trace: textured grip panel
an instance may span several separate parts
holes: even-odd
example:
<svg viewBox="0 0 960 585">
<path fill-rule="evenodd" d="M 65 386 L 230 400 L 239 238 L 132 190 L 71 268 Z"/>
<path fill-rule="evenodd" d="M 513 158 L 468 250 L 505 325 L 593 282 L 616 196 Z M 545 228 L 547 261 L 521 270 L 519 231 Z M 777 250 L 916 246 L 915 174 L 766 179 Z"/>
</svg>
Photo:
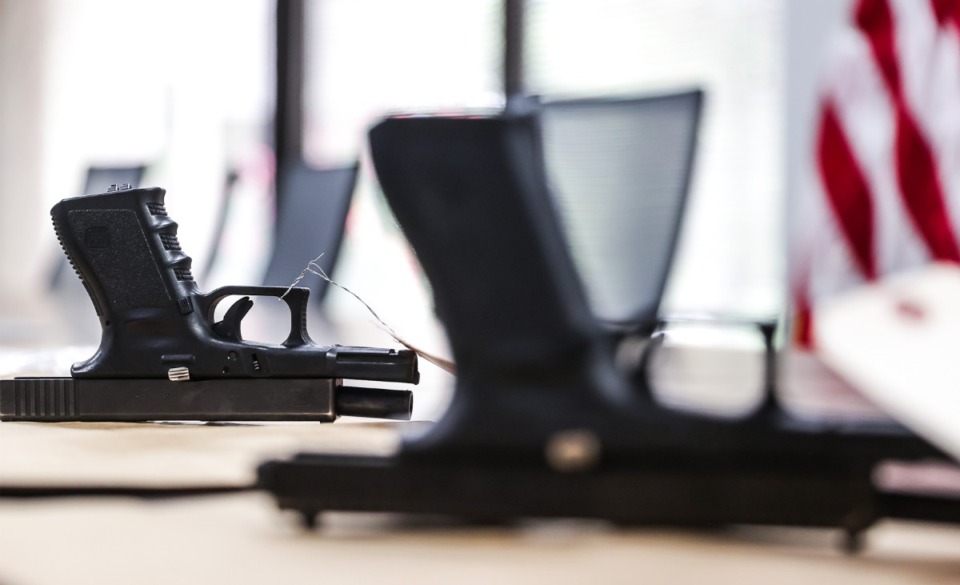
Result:
<svg viewBox="0 0 960 585">
<path fill-rule="evenodd" d="M 140 223 L 135 212 L 131 210 L 117 209 L 113 210 L 82 210 L 70 211 L 68 215 L 71 228 L 78 237 L 82 252 L 92 268 L 113 308 L 121 310 L 166 305 L 170 299 Z"/>
<path fill-rule="evenodd" d="M 68 248 L 65 244 L 58 223 L 55 218 L 52 218 L 53 228 L 59 244 L 67 259 L 70 266 L 83 285 L 94 306 L 97 317 L 103 316 L 103 309 L 89 283 L 84 277 L 82 273 L 77 266 L 75 261 Z"/>
<path fill-rule="evenodd" d="M 52 420 L 76 417 L 77 412 L 74 381 L 68 378 L 20 378 L 12 380 L 3 380 L 0 384 L 0 420 Z"/>
</svg>

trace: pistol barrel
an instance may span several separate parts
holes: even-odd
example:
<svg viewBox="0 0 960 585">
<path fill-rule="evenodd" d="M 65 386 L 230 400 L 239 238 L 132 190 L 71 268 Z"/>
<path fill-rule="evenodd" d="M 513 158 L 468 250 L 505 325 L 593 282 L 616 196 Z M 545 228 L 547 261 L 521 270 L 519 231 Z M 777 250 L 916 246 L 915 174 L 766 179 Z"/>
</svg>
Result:
<svg viewBox="0 0 960 585">
<path fill-rule="evenodd" d="M 413 400 L 413 393 L 406 390 L 391 390 L 376 388 L 341 386 L 335 396 L 335 408 L 338 415 L 399 420 L 410 420 L 412 414 Z"/>
</svg>

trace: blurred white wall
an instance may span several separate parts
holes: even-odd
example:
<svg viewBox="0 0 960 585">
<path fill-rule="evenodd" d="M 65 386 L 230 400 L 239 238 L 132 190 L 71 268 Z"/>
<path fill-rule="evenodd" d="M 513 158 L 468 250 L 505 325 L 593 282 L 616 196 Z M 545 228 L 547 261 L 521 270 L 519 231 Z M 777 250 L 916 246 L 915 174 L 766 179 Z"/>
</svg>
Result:
<svg viewBox="0 0 960 585">
<path fill-rule="evenodd" d="M 813 147 L 821 75 L 833 40 L 851 14 L 854 0 L 795 0 L 787 2 L 786 55 L 786 157 L 787 213 L 792 216 L 794 207 L 802 196 L 810 178 L 806 170 L 813 154 Z M 797 227 L 787 221 L 788 236 L 792 236 L 791 229 Z"/>
<path fill-rule="evenodd" d="M 44 41 L 50 14 L 48 0 L 0 0 L 0 319 L 10 319 L 36 310 L 34 297 L 43 250 L 42 242 L 48 238 L 42 227 L 43 207 L 43 190 L 42 161 L 44 149 L 44 112 L 42 97 L 45 93 L 45 73 L 48 56 Z M 5 332 L 0 325 L 0 338 Z"/>
</svg>

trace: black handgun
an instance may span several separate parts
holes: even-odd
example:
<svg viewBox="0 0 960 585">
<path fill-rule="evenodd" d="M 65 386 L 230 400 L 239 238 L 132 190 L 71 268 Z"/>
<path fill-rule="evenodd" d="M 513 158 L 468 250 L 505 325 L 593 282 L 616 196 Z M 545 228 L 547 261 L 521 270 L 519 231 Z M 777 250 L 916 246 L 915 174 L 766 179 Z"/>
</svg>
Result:
<svg viewBox="0 0 960 585">
<path fill-rule="evenodd" d="M 67 421 L 221 420 L 333 420 L 340 415 L 409 419 L 412 406 L 411 391 L 343 386 L 343 378 L 417 384 L 419 377 L 416 353 L 405 350 L 315 344 L 306 329 L 308 289 L 264 286 L 226 286 L 207 293 L 201 292 L 191 273 L 191 258 L 182 251 L 177 236 L 177 224 L 166 214 L 163 189 L 120 186 L 102 194 L 66 199 L 53 206 L 51 213 L 57 237 L 92 300 L 103 330 L 99 348 L 90 359 L 73 365 L 70 378 L 18 378 L 0 381 L 0 420 Z M 253 305 L 250 295 L 280 297 L 290 310 L 290 333 L 281 346 L 243 340 L 240 323 Z M 218 303 L 229 296 L 241 296 L 217 322 L 213 316 Z"/>
</svg>

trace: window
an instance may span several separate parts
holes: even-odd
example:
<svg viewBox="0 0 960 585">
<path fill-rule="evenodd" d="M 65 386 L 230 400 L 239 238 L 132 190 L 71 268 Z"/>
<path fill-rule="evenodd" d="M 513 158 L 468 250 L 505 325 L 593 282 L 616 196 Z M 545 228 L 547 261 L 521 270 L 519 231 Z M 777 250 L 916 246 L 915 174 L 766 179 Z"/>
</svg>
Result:
<svg viewBox="0 0 960 585">
<path fill-rule="evenodd" d="M 272 55 L 273 1 L 257 0 L 238 3 L 227 0 L 147 0 L 130 3 L 122 0 L 51 0 L 48 28 L 49 69 L 45 79 L 44 192 L 48 207 L 60 199 L 80 194 L 86 168 L 92 165 L 146 164 L 145 184 L 167 188 L 170 213 L 180 223 L 183 248 L 201 264 L 210 251 L 211 235 L 227 168 L 252 164 L 264 147 L 272 111 L 273 65 Z"/>
<path fill-rule="evenodd" d="M 502 102 L 500 74 L 500 0 L 404 0 L 316 0 L 308 4 L 304 149 L 307 160 L 319 166 L 354 159 L 364 149 L 366 129 L 380 117 L 392 112 L 459 110 L 466 107 L 499 106 Z"/>
</svg>

